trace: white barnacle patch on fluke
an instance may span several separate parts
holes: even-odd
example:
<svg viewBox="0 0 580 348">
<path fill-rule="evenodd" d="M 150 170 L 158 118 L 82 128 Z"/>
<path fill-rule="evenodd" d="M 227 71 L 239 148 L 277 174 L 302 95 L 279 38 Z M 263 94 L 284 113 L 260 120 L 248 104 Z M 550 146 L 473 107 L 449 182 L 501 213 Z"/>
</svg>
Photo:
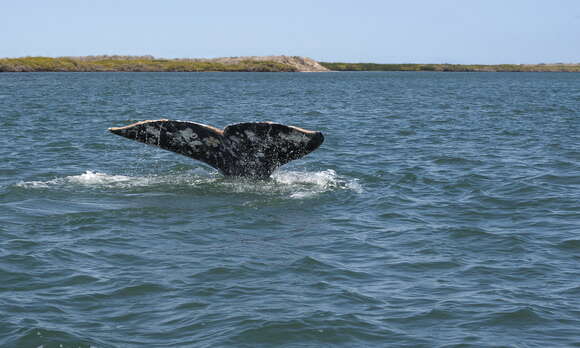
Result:
<svg viewBox="0 0 580 348">
<path fill-rule="evenodd" d="M 187 144 L 190 143 L 194 142 L 197 138 L 198 140 L 198 135 L 191 129 L 188 128 L 180 131 L 179 130 L 179 135 L 181 139 L 182 142 Z"/>
<path fill-rule="evenodd" d="M 248 130 L 244 131 L 244 132 L 247 138 L 251 141 L 257 141 L 258 139 L 255 134 L 254 132 Z"/>
<path fill-rule="evenodd" d="M 288 133 L 280 133 L 279 135 L 281 139 L 291 142 L 295 143 L 302 142 L 306 142 L 310 139 L 304 134 L 296 131 L 292 131 Z"/>
<path fill-rule="evenodd" d="M 158 144 L 160 140 L 160 136 L 161 132 L 159 128 L 152 127 L 150 126 L 146 126 L 145 130 L 147 134 L 146 138 L 146 142 L 149 144 Z"/>
<path fill-rule="evenodd" d="M 204 138 L 204 143 L 205 141 L 206 145 L 213 147 L 218 147 L 220 143 L 220 142 L 217 138 L 213 137 L 209 137 L 205 139 Z"/>
</svg>

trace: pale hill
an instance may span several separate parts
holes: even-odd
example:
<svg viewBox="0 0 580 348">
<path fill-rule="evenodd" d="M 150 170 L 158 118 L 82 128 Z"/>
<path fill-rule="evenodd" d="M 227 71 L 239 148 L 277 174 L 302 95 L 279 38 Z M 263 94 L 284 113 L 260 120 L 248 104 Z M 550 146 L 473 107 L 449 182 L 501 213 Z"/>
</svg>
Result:
<svg viewBox="0 0 580 348">
<path fill-rule="evenodd" d="M 231 57 L 227 57 L 207 59 L 196 59 L 197 61 L 216 62 L 226 64 L 237 64 L 246 61 L 269 62 L 273 62 L 291 66 L 297 70 L 295 71 L 306 72 L 325 72 L 330 70 L 324 67 L 316 61 L 308 57 L 296 56 L 286 56 L 283 55 L 279 56 L 253 56 Z"/>
</svg>

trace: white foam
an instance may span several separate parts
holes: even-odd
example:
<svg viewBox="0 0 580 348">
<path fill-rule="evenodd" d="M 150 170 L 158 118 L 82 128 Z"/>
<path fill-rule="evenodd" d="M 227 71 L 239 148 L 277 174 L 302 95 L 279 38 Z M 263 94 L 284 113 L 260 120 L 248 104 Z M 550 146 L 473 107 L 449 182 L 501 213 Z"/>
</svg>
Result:
<svg viewBox="0 0 580 348">
<path fill-rule="evenodd" d="M 94 172 L 89 170 L 82 174 L 59 178 L 57 178 L 45 181 L 23 181 L 16 184 L 16 186 L 26 188 L 46 188 L 54 186 L 61 186 L 69 184 L 88 186 L 123 186 L 123 184 L 129 184 L 133 185 L 141 182 L 144 180 L 136 180 L 132 177 L 121 175 L 111 175 L 104 173 Z"/>
<path fill-rule="evenodd" d="M 290 198 L 297 199 L 306 199 L 314 197 L 325 192 L 340 190 L 350 190 L 358 193 L 362 193 L 362 188 L 356 179 L 349 179 L 341 177 L 332 169 L 322 171 L 314 172 L 286 171 L 277 171 L 272 177 L 278 190 L 287 192 Z"/>
<path fill-rule="evenodd" d="M 327 187 L 327 186 L 335 184 L 337 179 L 337 175 L 335 171 L 331 169 L 323 171 L 317 172 L 308 172 L 286 171 L 278 171 L 273 174 L 272 177 L 276 182 L 289 185 L 296 184 L 310 184 L 322 187 Z"/>
<path fill-rule="evenodd" d="M 357 193 L 363 193 L 363 189 L 359 182 L 355 179 L 346 183 L 346 187 L 351 190 Z"/>
<path fill-rule="evenodd" d="M 139 176 L 135 177 L 122 175 L 113 175 L 89 170 L 82 174 L 63 177 L 45 181 L 24 181 L 15 185 L 19 187 L 36 189 L 41 188 L 78 186 L 89 187 L 120 188 L 143 187 L 159 185 L 186 185 L 190 186 L 203 185 L 210 185 L 219 191 L 225 190 L 234 193 L 250 193 L 264 195 L 271 195 L 287 197 L 294 199 L 308 199 L 325 192 L 340 190 L 349 190 L 358 193 L 362 193 L 362 188 L 356 179 L 340 177 L 334 170 L 327 170 L 314 172 L 298 171 L 277 171 L 272 176 L 272 180 L 260 181 L 241 179 L 230 179 L 217 176 L 174 174 L 151 176 Z"/>
<path fill-rule="evenodd" d="M 26 181 L 23 181 L 16 183 L 15 186 L 25 188 L 45 188 L 49 186 L 51 184 L 48 182 L 36 181 L 32 181 L 24 182 Z"/>
<path fill-rule="evenodd" d="M 100 173 L 91 171 L 87 171 L 83 174 L 74 176 L 69 176 L 65 178 L 68 182 L 84 185 L 106 185 L 127 182 L 134 179 L 128 176 L 118 175 L 109 175 L 104 173 Z"/>
<path fill-rule="evenodd" d="M 300 191 L 290 194 L 290 198 L 297 199 L 304 199 L 309 198 L 316 195 L 318 193 L 316 192 L 303 191 Z"/>
<path fill-rule="evenodd" d="M 314 186 L 312 187 L 324 191 L 334 189 L 348 189 L 360 193 L 362 192 L 362 188 L 355 178 L 348 180 L 340 177 L 334 170 L 329 169 L 324 171 L 314 172 L 282 171 L 279 171 L 273 174 L 272 178 L 278 183 L 288 185 L 301 185 Z"/>
</svg>

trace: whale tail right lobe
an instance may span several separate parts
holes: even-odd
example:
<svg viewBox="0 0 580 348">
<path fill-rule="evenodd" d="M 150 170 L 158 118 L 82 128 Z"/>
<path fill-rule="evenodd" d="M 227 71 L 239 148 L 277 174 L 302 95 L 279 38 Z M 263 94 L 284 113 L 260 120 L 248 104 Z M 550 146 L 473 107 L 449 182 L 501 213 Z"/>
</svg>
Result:
<svg viewBox="0 0 580 348">
<path fill-rule="evenodd" d="M 227 126 L 224 130 L 194 122 L 167 120 L 163 119 L 138 122 L 124 127 L 117 127 L 108 129 L 113 133 L 131 139 L 184 155 L 208 164 L 228 176 L 255 177 L 261 178 L 269 177 L 276 168 L 289 162 L 302 157 L 318 148 L 324 140 L 322 133 L 285 125 L 268 122 L 256 122 L 235 124 Z"/>
</svg>

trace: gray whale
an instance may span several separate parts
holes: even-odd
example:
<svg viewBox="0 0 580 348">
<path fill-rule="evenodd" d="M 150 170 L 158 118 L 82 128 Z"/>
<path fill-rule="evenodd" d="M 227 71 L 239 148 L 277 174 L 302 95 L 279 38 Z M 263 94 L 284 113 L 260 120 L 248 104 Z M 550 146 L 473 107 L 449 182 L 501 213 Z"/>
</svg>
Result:
<svg viewBox="0 0 580 348">
<path fill-rule="evenodd" d="M 257 122 L 233 124 L 221 129 L 199 123 L 164 119 L 142 121 L 122 127 L 109 128 L 110 132 L 124 137 L 184 155 L 193 159 L 201 161 L 219 170 L 223 175 L 230 176 L 268 178 L 276 168 L 293 160 L 298 159 L 317 149 L 324 141 L 323 133 L 291 126 L 269 122 Z"/>
</svg>

